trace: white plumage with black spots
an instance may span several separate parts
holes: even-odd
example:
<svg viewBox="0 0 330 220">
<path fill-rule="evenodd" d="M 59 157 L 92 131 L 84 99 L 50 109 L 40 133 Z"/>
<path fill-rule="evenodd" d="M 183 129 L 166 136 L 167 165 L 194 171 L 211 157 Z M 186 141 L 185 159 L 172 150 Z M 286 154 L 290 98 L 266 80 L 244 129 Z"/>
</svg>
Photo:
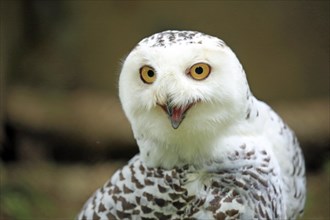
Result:
<svg viewBox="0 0 330 220">
<path fill-rule="evenodd" d="M 140 154 L 131 159 L 126 166 L 116 172 L 86 203 L 77 219 L 295 219 L 303 212 L 306 192 L 304 159 L 295 134 L 270 107 L 253 96 L 248 85 L 245 73 L 237 57 L 222 40 L 199 32 L 189 31 L 165 31 L 143 39 L 130 53 L 123 64 L 119 81 L 119 95 L 125 113 L 131 124 L 134 135 L 140 150 Z"/>
</svg>

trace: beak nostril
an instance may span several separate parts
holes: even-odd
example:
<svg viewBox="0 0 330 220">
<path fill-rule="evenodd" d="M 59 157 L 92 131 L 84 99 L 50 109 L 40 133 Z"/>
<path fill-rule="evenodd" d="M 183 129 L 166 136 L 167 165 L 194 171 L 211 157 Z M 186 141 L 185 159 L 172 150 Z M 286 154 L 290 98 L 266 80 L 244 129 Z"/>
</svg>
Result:
<svg viewBox="0 0 330 220">
<path fill-rule="evenodd" d="M 167 99 L 166 106 L 166 111 L 170 117 L 172 116 L 173 112 L 173 108 L 171 107 L 173 107 L 171 99 Z"/>
</svg>

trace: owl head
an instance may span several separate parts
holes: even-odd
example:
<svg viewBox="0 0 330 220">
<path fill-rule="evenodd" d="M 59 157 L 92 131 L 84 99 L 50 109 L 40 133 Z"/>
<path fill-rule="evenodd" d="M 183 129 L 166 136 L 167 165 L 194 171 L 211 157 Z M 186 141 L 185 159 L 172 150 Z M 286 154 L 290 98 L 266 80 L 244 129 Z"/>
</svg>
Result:
<svg viewBox="0 0 330 220">
<path fill-rule="evenodd" d="M 189 31 L 166 31 L 152 35 L 144 39 L 137 44 L 124 61 L 119 80 L 119 96 L 125 113 L 130 122 L 141 151 L 148 145 L 159 145 L 155 148 L 176 149 L 177 152 L 181 150 L 183 145 L 195 145 L 204 141 L 229 126 L 237 120 L 244 117 L 247 103 L 247 96 L 249 90 L 244 71 L 236 56 L 228 46 L 220 39 L 199 32 Z"/>
</svg>

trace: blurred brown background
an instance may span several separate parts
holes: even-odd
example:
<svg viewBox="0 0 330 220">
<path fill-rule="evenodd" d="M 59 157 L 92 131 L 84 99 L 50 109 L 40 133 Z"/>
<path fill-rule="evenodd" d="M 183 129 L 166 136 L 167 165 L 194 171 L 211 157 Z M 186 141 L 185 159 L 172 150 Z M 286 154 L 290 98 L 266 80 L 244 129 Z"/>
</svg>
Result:
<svg viewBox="0 0 330 220">
<path fill-rule="evenodd" d="M 198 30 L 223 39 L 238 55 L 247 73 L 251 88 L 256 97 L 269 103 L 297 133 L 305 154 L 308 173 L 308 199 L 304 219 L 329 219 L 329 181 L 330 177 L 329 148 L 329 1 L 60 1 L 32 0 L 28 1 L 2 0 L 1 5 L 0 142 L 0 172 L 1 182 L 0 219 L 21 219 L 52 218 L 73 219 L 89 195 L 106 181 L 115 169 L 119 167 L 138 151 L 128 123 L 121 109 L 117 94 L 117 82 L 121 61 L 141 39 L 154 33 L 168 29 Z"/>
</svg>

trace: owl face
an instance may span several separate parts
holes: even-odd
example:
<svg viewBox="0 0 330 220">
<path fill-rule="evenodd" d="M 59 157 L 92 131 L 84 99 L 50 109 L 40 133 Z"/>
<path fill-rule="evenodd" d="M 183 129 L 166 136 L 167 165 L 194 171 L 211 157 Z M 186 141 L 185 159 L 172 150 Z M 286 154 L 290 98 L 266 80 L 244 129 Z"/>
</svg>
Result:
<svg viewBox="0 0 330 220">
<path fill-rule="evenodd" d="M 132 126 L 134 133 L 138 134 L 144 131 L 151 135 L 159 131 L 157 135 L 170 133 L 177 134 L 184 131 L 191 133 L 198 132 L 210 132 L 218 126 L 223 126 L 242 112 L 244 107 L 248 88 L 244 72 L 234 53 L 220 39 L 197 32 L 166 31 L 144 39 L 133 49 L 124 62 L 119 81 L 119 95 L 124 110 Z"/>
</svg>

